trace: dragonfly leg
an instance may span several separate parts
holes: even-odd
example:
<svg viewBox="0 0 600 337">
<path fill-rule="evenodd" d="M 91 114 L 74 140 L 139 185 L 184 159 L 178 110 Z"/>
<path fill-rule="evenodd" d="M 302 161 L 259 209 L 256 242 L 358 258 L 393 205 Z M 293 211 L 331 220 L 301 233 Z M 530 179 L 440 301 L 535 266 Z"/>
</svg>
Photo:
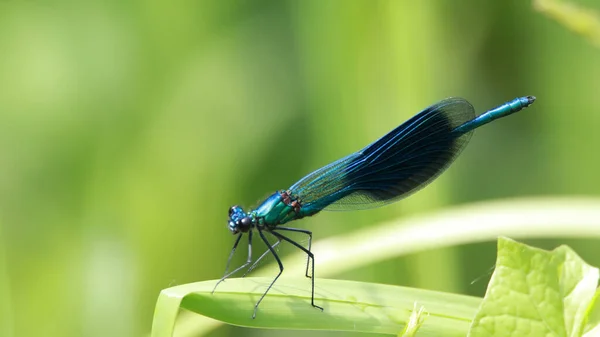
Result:
<svg viewBox="0 0 600 337">
<path fill-rule="evenodd" d="M 254 319 L 256 315 L 257 309 L 259 305 L 269 291 L 273 285 L 275 283 L 282 273 L 284 269 L 283 265 L 279 257 L 275 251 L 273 247 L 267 239 L 260 227 L 257 227 L 260 236 L 267 246 L 269 251 L 272 253 L 276 260 L 279 266 L 279 272 L 255 305 L 254 310 L 254 312 L 252 318 Z M 274 234 L 276 237 L 278 236 Z"/>
<path fill-rule="evenodd" d="M 259 265 L 258 264 L 270 251 L 268 248 L 248 269 L 248 270 L 241 276 L 244 277 L 248 274 L 255 268 Z M 274 249 L 280 244 L 281 240 L 277 238 L 277 241 L 270 247 Z"/>
<path fill-rule="evenodd" d="M 242 237 L 242 233 L 240 233 L 236 239 L 229 255 L 226 266 L 225 271 L 223 275 L 227 275 L 230 265 L 232 259 L 239 243 Z"/>
<path fill-rule="evenodd" d="M 213 294 L 219 284 L 232 275 L 246 267 L 252 262 L 252 235 L 253 233 L 251 229 L 248 233 L 248 257 L 246 262 L 242 265 L 231 272 L 227 273 L 229 266 L 231 260 L 239 242 L 242 236 L 242 232 L 238 237 L 235 242 L 229 257 L 226 268 L 225 274 L 217 283 L 213 289 Z"/>
<path fill-rule="evenodd" d="M 277 230 L 281 230 L 286 231 L 297 232 L 302 233 L 308 235 L 308 249 L 309 253 L 311 251 L 312 237 L 312 232 L 307 230 L 295 228 L 285 227 L 279 226 L 275 229 Z M 310 255 L 307 254 L 307 260 L 305 276 L 309 278 L 313 277 L 309 274 L 310 261 L 311 261 Z"/>
<path fill-rule="evenodd" d="M 276 232 L 277 228 L 271 231 L 273 235 L 280 239 L 288 242 L 300 249 L 307 254 L 312 261 L 312 270 L 311 272 L 313 277 L 311 277 L 312 288 L 311 295 L 311 305 L 316 308 L 321 309 L 319 310 L 323 311 L 323 308 L 314 304 L 314 254 L 307 249 L 301 245 L 280 233 Z"/>
</svg>

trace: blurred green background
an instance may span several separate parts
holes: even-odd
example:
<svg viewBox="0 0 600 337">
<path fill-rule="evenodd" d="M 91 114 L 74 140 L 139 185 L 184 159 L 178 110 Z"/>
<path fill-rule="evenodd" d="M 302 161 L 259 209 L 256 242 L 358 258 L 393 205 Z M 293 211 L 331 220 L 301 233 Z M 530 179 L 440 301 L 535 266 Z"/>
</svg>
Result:
<svg viewBox="0 0 600 337">
<path fill-rule="evenodd" d="M 449 96 L 466 97 L 480 113 L 517 96 L 534 95 L 539 99 L 530 109 L 478 130 L 459 160 L 431 186 L 403 202 L 375 210 L 348 213 L 326 212 L 296 225 L 313 230 L 318 239 L 390 219 L 469 202 L 532 195 L 600 195 L 598 145 L 600 141 L 600 51 L 594 45 L 535 10 L 529 1 L 145 1 L 2 1 L 0 9 L 0 336 L 143 336 L 149 334 L 155 301 L 160 290 L 169 286 L 221 277 L 233 238 L 226 228 L 227 210 L 233 203 L 251 207 L 275 190 L 288 187 L 305 174 L 366 145 L 427 106 Z M 483 296 L 487 280 L 470 284 L 494 264 L 495 242 L 425 252 L 388 261 L 338 276 L 344 279 L 381 282 Z M 591 264 L 600 266 L 600 247 L 596 240 L 557 240 L 533 241 L 546 249 L 567 242 Z M 282 333 L 220 327 L 213 336 L 248 334 L 277 336 Z M 305 336 L 307 332 L 285 332 L 291 336 Z M 593 0 L 577 2 L 592 7 Z"/>
</svg>

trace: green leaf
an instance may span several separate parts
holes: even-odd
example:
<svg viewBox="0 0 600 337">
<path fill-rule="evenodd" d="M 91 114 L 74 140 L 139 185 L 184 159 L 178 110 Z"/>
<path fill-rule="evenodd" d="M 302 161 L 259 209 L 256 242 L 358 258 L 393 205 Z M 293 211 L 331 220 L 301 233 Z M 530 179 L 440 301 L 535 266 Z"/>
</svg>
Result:
<svg viewBox="0 0 600 337">
<path fill-rule="evenodd" d="M 600 288 L 596 290 L 594 298 L 592 302 L 588 308 L 585 327 L 584 328 L 584 337 L 595 337 L 600 336 Z"/>
<path fill-rule="evenodd" d="M 347 331 L 380 333 L 397 335 L 409 323 L 416 302 L 428 309 L 426 320 L 413 321 L 413 328 L 419 328 L 419 336 L 465 336 L 481 300 L 474 297 L 387 285 L 323 279 L 316 279 L 315 302 L 324 308 L 324 312 L 310 306 L 310 280 L 294 278 L 290 279 L 282 278 L 271 289 L 259 307 L 256 318 L 252 319 L 253 307 L 273 278 L 246 278 L 244 279 L 229 279 L 220 285 L 215 293 L 210 294 L 217 281 L 207 281 L 183 285 L 163 290 L 160 294 L 156 308 L 152 333 L 153 337 L 171 336 L 179 307 L 184 308 L 202 315 L 234 325 L 258 328 Z"/>
<path fill-rule="evenodd" d="M 588 309 L 592 303 L 597 286 L 599 270 L 588 265 L 569 248 L 562 246 L 550 252 L 530 247 L 505 238 L 500 238 L 498 244 L 498 254 L 496 268 L 489 285 L 483 302 L 473 322 L 469 335 L 473 337 L 484 336 L 581 336 L 585 325 Z"/>
<path fill-rule="evenodd" d="M 461 244 L 494 240 L 500 235 L 517 238 L 572 237 L 600 237 L 600 203 L 594 198 L 557 197 L 545 198 L 524 198 L 499 201 L 489 201 L 450 208 L 444 211 L 417 215 L 379 224 L 374 224 L 362 229 L 313 242 L 316 276 L 329 277 L 381 261 L 404 255 Z M 182 337 L 205 335 L 220 326 L 222 322 L 196 315 L 182 315 L 175 336 Z M 284 275 L 304 275 L 306 257 L 303 251 L 283 258 L 283 263 L 286 267 Z M 265 276 L 272 273 L 272 268 L 254 271 L 253 276 Z"/>
</svg>

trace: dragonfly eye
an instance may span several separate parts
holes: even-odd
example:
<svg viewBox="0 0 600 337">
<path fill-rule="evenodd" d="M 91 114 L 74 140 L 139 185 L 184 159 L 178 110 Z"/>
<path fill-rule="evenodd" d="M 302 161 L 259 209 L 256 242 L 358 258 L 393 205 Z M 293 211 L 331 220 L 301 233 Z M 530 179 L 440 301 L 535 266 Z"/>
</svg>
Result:
<svg viewBox="0 0 600 337">
<path fill-rule="evenodd" d="M 228 223 L 228 227 L 232 234 L 237 234 L 239 232 L 238 227 L 233 221 L 229 221 Z"/>
<path fill-rule="evenodd" d="M 239 206 L 235 205 L 233 206 L 229 209 L 229 217 L 233 216 L 232 215 L 236 210 Z"/>
<path fill-rule="evenodd" d="M 239 230 L 243 232 L 247 232 L 251 227 L 252 223 L 252 221 L 250 217 L 245 217 L 243 218 L 242 218 L 238 225 L 239 226 Z"/>
</svg>

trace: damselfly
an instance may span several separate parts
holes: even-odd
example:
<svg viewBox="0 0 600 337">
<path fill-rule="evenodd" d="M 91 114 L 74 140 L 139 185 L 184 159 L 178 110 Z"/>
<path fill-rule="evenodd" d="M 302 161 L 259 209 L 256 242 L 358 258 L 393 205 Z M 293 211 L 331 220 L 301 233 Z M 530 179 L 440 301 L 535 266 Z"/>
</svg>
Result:
<svg viewBox="0 0 600 337">
<path fill-rule="evenodd" d="M 515 99 L 475 117 L 474 109 L 469 102 L 461 98 L 451 98 L 445 99 L 427 108 L 365 148 L 336 161 L 309 174 L 287 189 L 275 192 L 254 210 L 245 211 L 239 206 L 230 207 L 228 227 L 232 234 L 237 235 L 227 263 L 225 274 L 215 286 L 237 272 L 249 266 L 244 276 L 256 267 L 258 262 L 271 252 L 279 266 L 279 272 L 255 305 L 253 315 L 254 319 L 259 305 L 285 268 L 275 249 L 284 240 L 307 254 L 306 276 L 312 279 L 311 306 L 324 310 L 314 303 L 314 256 L 311 251 L 312 231 L 282 226 L 291 221 L 314 215 L 323 210 L 354 210 L 378 207 L 401 199 L 424 187 L 442 173 L 454 160 L 466 145 L 475 129 L 496 119 L 510 115 L 527 107 L 534 102 L 535 97 L 529 96 Z M 232 257 L 242 237 L 248 233 L 248 257 L 245 264 L 228 273 Z M 252 240 L 255 230 L 268 249 L 252 264 Z M 294 232 L 306 235 L 308 239 L 306 247 L 289 238 L 282 232 Z M 276 240 L 271 244 L 264 233 L 270 233 Z M 308 266 L 312 266 L 310 275 Z"/>
</svg>

